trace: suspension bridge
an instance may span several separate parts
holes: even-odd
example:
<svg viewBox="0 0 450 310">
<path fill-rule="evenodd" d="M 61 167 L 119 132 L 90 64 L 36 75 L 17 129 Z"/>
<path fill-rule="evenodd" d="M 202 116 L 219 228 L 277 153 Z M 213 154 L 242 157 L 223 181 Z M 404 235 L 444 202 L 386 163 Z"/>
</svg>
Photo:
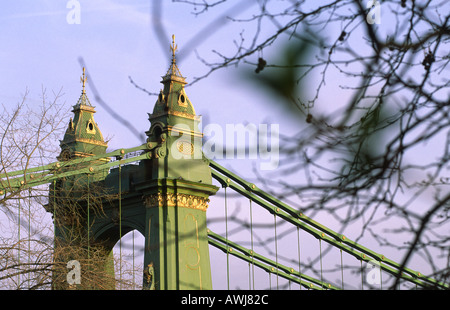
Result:
<svg viewBox="0 0 450 310">
<path fill-rule="evenodd" d="M 214 289 L 212 282 L 215 271 L 212 267 L 212 253 L 220 253 L 226 267 L 222 267 L 227 289 L 231 289 L 232 276 L 245 277 L 249 289 L 257 288 L 265 275 L 269 282 L 264 288 L 284 288 L 296 285 L 299 289 L 322 290 L 339 290 L 357 288 L 386 289 L 387 278 L 408 289 L 434 288 L 449 289 L 448 284 L 440 282 L 409 266 L 405 266 L 319 223 L 301 211 L 280 200 L 203 155 L 200 142 L 203 133 L 198 132 L 198 118 L 184 88 L 186 81 L 178 69 L 175 54 L 177 47 L 173 41 L 171 46 L 172 62 L 162 81 L 163 86 L 152 111 L 149 115 L 150 127 L 146 143 L 135 147 L 106 152 L 107 145 L 93 116 L 95 111 L 86 94 L 85 88 L 86 78 L 84 70 L 82 78 L 83 88 L 61 144 L 61 152 L 56 162 L 47 165 L 1 173 L 0 194 L 6 198 L 19 196 L 32 188 L 49 185 L 45 208 L 52 216 L 54 227 L 54 261 L 65 267 L 53 271 L 51 288 L 66 289 L 89 282 L 89 288 L 104 289 L 118 288 L 116 281 L 105 285 L 107 276 L 118 277 L 111 269 L 111 253 L 122 237 L 135 230 L 144 237 L 143 260 L 141 275 L 143 289 L 169 290 L 192 289 Z M 247 242 L 240 242 L 230 236 L 230 196 L 248 201 L 248 220 L 244 226 L 248 235 Z M 272 223 L 264 228 L 271 233 L 271 249 L 267 251 L 268 244 L 262 244 L 254 232 L 259 225 L 254 219 L 263 213 L 270 216 Z M 220 202 L 224 211 L 220 231 L 213 231 L 207 224 L 207 209 L 211 203 L 217 209 Z M 78 282 L 69 283 L 67 261 L 81 261 L 81 276 Z M 346 283 L 344 272 L 349 260 L 353 260 L 360 285 Z M 287 227 L 293 232 L 287 240 L 292 258 L 282 254 L 280 226 Z M 324 252 L 331 249 L 335 252 L 332 277 L 324 267 Z M 99 258 L 97 262 L 106 273 L 93 280 L 94 267 L 85 263 L 94 257 Z M 374 266 L 370 271 L 372 278 L 379 280 L 368 284 L 364 270 L 368 266 Z M 233 269 L 234 261 L 240 261 L 245 268 Z M 311 256 L 316 259 L 315 270 L 311 270 Z M 308 257 L 307 249 L 312 251 L 317 247 L 317 252 Z M 82 250 L 71 253 L 67 248 L 78 248 Z"/>
</svg>

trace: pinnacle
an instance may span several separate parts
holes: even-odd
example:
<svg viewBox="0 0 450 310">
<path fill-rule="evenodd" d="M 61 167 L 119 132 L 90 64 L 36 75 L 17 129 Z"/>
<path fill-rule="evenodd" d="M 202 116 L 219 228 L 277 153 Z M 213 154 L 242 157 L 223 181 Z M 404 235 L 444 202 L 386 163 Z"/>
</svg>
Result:
<svg viewBox="0 0 450 310">
<path fill-rule="evenodd" d="M 170 48 L 172 55 L 172 57 L 171 64 L 166 74 L 163 78 L 163 81 L 172 80 L 176 80 L 180 82 L 185 83 L 185 79 L 182 75 L 177 65 L 176 64 L 176 51 L 178 50 L 178 46 L 175 43 L 175 37 L 176 36 L 172 35 L 172 45 L 171 43 Z"/>
</svg>

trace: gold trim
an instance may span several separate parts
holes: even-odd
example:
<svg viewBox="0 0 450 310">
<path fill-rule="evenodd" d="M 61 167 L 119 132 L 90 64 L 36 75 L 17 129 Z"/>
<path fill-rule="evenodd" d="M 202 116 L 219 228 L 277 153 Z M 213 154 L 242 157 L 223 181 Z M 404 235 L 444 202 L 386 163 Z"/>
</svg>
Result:
<svg viewBox="0 0 450 310">
<path fill-rule="evenodd" d="M 83 73 L 81 77 L 80 76 L 80 81 L 82 84 L 82 92 L 83 94 L 87 93 L 85 91 L 85 87 L 87 80 L 87 76 L 85 74 L 85 67 L 83 67 Z"/>
<path fill-rule="evenodd" d="M 154 114 L 150 114 L 149 117 L 150 120 L 155 118 L 167 115 L 172 115 L 182 117 L 189 119 L 195 120 L 199 120 L 199 117 L 196 115 L 184 112 L 174 111 L 170 110 L 167 112 L 162 112 Z"/>
<path fill-rule="evenodd" d="M 96 113 L 95 108 L 92 106 L 91 106 L 84 104 L 79 104 L 77 103 L 73 108 L 72 112 L 76 112 L 77 110 L 86 111 L 92 113 Z M 81 98 L 83 95 L 80 97 Z M 87 96 L 86 97 L 87 99 Z M 79 101 L 80 103 L 80 100 Z"/>
<path fill-rule="evenodd" d="M 157 194 L 153 194 L 145 197 L 145 205 L 150 208 L 151 207 L 163 207 L 163 206 L 187 208 L 205 211 L 208 209 L 209 198 L 201 197 L 193 195 L 185 194 L 181 194 L 167 193 L 165 194 L 159 193 Z"/>
<path fill-rule="evenodd" d="M 166 126 L 168 132 L 172 132 L 185 133 L 195 137 L 203 137 L 203 133 L 199 132 L 200 131 L 190 130 L 184 130 L 183 128 L 177 127 L 171 125 L 167 125 L 169 126 Z"/>
<path fill-rule="evenodd" d="M 81 142 L 86 143 L 103 146 L 108 146 L 108 144 L 106 142 L 100 141 L 93 139 L 78 138 L 74 138 L 74 139 L 67 141 L 61 141 L 66 145 L 75 142 Z"/>
<path fill-rule="evenodd" d="M 192 155 L 194 152 L 194 147 L 192 143 L 184 141 L 177 141 L 177 148 L 180 153 L 187 155 Z"/>
</svg>

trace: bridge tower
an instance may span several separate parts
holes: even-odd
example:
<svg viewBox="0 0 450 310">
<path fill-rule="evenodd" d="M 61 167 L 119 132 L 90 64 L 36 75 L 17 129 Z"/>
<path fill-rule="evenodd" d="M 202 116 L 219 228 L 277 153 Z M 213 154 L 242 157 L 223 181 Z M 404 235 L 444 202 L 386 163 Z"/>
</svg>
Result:
<svg viewBox="0 0 450 310">
<path fill-rule="evenodd" d="M 181 74 L 176 62 L 177 47 L 172 36 L 172 43 L 170 47 L 172 58 L 168 71 L 162 78 L 163 86 L 154 106 L 153 112 L 148 114 L 151 127 L 146 131 L 147 139 L 147 159 L 141 161 L 137 164 L 124 165 L 122 157 L 118 155 L 115 167 L 106 170 L 95 167 L 102 164 L 102 159 L 89 164 L 89 172 L 81 181 L 67 178 L 59 181 L 55 192 L 62 188 L 76 185 L 84 188 L 81 192 L 91 191 L 88 202 L 85 195 L 79 198 L 80 208 L 87 211 L 83 213 L 82 225 L 91 250 L 96 246 L 103 248 L 106 256 L 121 237 L 133 230 L 137 230 L 144 236 L 145 242 L 143 285 L 145 289 L 171 290 L 176 289 L 212 289 L 209 250 L 206 227 L 206 211 L 208 207 L 209 197 L 217 192 L 218 188 L 212 184 L 212 177 L 208 162 L 202 151 L 202 133 L 198 130 L 199 119 L 185 91 L 186 79 Z M 59 160 L 64 160 L 102 154 L 107 149 L 97 125 L 93 120 L 93 107 L 82 102 L 88 103 L 84 88 L 85 79 L 83 76 L 83 91 L 79 108 L 74 108 L 75 117 L 70 120 L 68 130 L 61 144 L 62 151 Z M 101 201 L 101 210 L 93 210 L 92 201 Z M 64 229 L 72 228 L 71 223 L 65 223 Z M 100 197 L 99 192 L 107 194 L 108 198 Z M 70 132 L 75 132 L 75 137 L 71 136 Z M 109 261 L 105 255 L 105 265 Z M 53 208 L 50 202 L 49 211 Z"/>
<path fill-rule="evenodd" d="M 154 270 L 157 289 L 212 289 L 206 226 L 206 210 L 208 206 L 209 196 L 215 194 L 218 188 L 212 184 L 211 172 L 208 163 L 202 152 L 202 133 L 198 131 L 199 118 L 196 116 L 194 108 L 185 91 L 184 87 L 187 83 L 177 67 L 175 55 L 177 48 L 173 38 L 171 47 L 172 61 L 166 74 L 162 79 L 163 88 L 160 92 L 152 113 L 149 114 L 150 128 L 146 133 L 149 143 L 158 145 L 154 159 L 144 162 L 147 180 L 138 186 L 145 198 L 146 211 L 146 246 L 145 265 L 148 270 Z"/>
<path fill-rule="evenodd" d="M 95 172 L 64 177 L 53 182 L 50 186 L 49 203 L 46 207 L 53 215 L 55 240 L 54 245 L 54 259 L 56 263 L 53 276 L 53 289 L 60 289 L 75 288 L 67 282 L 67 272 L 66 263 L 75 260 L 81 264 L 86 274 L 97 274 L 96 278 L 85 281 L 83 288 L 95 288 L 94 283 L 105 282 L 108 256 L 103 254 L 100 259 L 102 272 L 98 271 L 99 266 L 92 268 L 92 258 L 96 245 L 91 241 L 90 230 L 91 221 L 89 216 L 101 210 L 103 204 L 96 199 L 105 193 L 102 183 L 108 173 L 107 169 L 96 169 Z M 91 161 L 83 161 L 93 156 L 98 156 L 106 153 L 107 145 L 97 123 L 94 119 L 95 110 L 86 94 L 85 86 L 87 81 L 84 67 L 81 81 L 83 85 L 81 94 L 77 102 L 73 107 L 73 115 L 70 119 L 64 136 L 60 143 L 61 152 L 57 158 L 60 163 L 60 172 L 64 173 L 88 167 L 92 170 L 94 166 L 98 166 L 109 161 L 106 157 Z M 76 165 L 68 165 L 71 160 L 78 160 Z M 106 288 L 114 288 L 114 282 L 110 283 Z"/>
</svg>

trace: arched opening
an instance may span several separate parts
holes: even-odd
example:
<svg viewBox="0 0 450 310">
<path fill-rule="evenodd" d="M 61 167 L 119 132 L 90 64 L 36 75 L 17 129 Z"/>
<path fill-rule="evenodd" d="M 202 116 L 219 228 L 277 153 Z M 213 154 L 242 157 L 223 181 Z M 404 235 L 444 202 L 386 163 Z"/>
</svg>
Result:
<svg viewBox="0 0 450 310">
<path fill-rule="evenodd" d="M 153 131 L 154 135 L 154 136 L 158 141 L 162 133 L 162 128 L 159 126 L 155 126 Z"/>
<path fill-rule="evenodd" d="M 144 245 L 145 243 L 145 237 L 137 230 L 131 230 L 122 237 L 114 246 L 112 251 L 114 259 L 114 271 L 116 282 L 116 289 L 121 290 L 141 290 L 143 282 Z"/>
<path fill-rule="evenodd" d="M 108 276 L 113 282 L 111 289 L 122 290 L 141 290 L 143 287 L 143 274 L 144 252 L 145 239 L 143 233 L 145 228 L 137 222 L 124 219 L 119 223 L 113 221 L 100 226 L 98 228 L 94 234 L 94 240 L 105 249 L 108 256 L 105 267 Z"/>
</svg>

